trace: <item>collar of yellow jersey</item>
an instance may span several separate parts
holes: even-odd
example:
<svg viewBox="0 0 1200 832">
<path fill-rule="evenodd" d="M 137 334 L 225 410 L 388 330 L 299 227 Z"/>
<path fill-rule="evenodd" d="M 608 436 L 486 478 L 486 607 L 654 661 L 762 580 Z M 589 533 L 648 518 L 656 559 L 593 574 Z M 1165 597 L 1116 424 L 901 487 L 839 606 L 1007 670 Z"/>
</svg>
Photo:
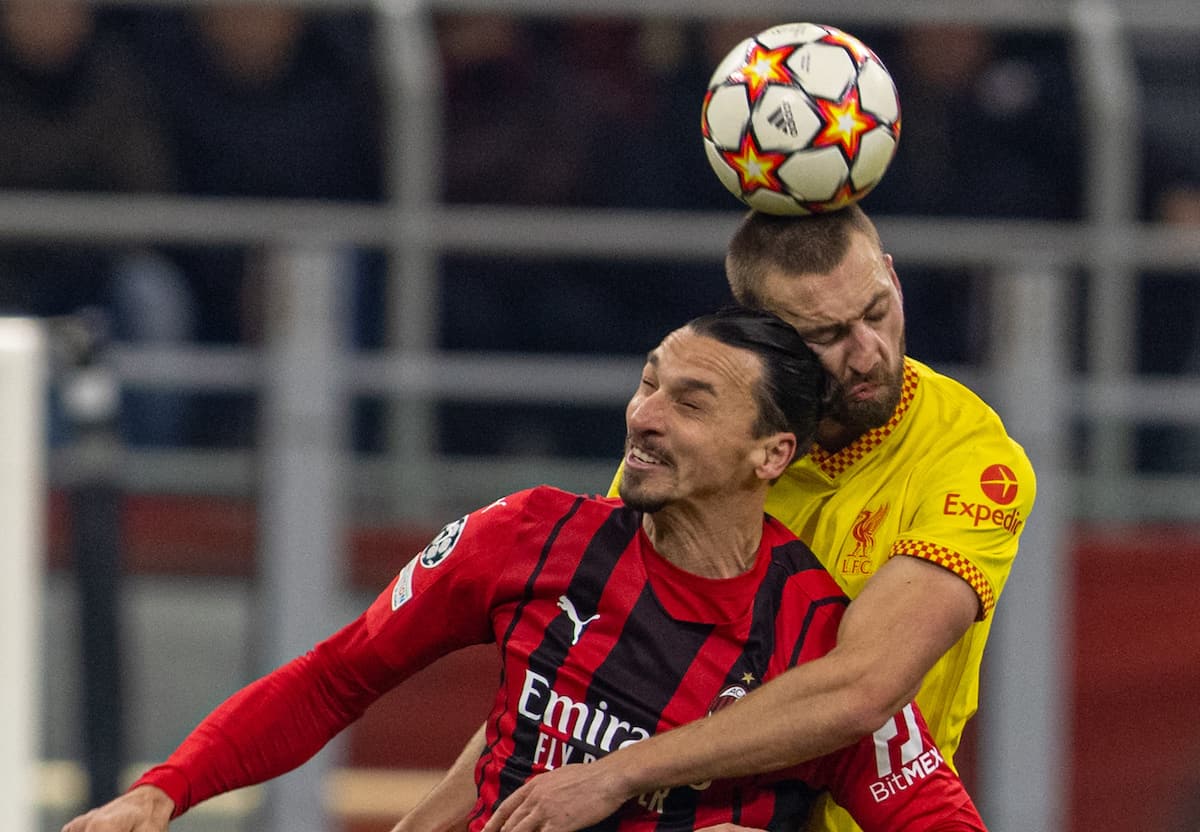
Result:
<svg viewBox="0 0 1200 832">
<path fill-rule="evenodd" d="M 895 430 L 909 410 L 918 385 L 919 377 L 910 360 L 906 358 L 900 399 L 892 416 L 886 424 L 865 433 L 849 445 L 834 453 L 829 453 L 814 443 L 810 450 L 809 455 L 814 464 L 824 473 L 831 478 L 835 478 L 871 453 L 876 448 Z"/>
</svg>

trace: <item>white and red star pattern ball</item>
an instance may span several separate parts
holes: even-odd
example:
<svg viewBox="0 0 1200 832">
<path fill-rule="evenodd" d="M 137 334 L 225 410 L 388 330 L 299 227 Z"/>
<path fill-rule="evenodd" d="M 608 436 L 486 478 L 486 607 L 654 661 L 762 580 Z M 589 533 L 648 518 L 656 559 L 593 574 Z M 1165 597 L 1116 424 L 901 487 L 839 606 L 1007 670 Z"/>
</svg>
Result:
<svg viewBox="0 0 1200 832">
<path fill-rule="evenodd" d="M 896 151 L 901 125 L 899 98 L 892 77 L 878 57 L 857 38 L 831 26 L 806 23 L 777 25 L 739 43 L 719 64 L 709 82 L 702 113 L 702 133 L 707 158 L 723 185 L 745 204 L 764 213 L 800 215 L 837 210 L 861 199 L 881 180 Z"/>
</svg>

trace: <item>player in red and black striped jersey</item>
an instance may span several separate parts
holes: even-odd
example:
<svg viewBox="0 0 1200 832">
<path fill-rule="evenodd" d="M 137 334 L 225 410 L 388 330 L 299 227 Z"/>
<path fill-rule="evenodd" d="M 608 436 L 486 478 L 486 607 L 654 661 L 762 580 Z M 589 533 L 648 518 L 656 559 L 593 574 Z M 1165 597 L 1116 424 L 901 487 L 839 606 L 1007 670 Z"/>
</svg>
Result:
<svg viewBox="0 0 1200 832">
<path fill-rule="evenodd" d="M 359 618 L 305 655 L 239 692 L 205 719 L 164 764 L 151 770 L 123 797 L 66 825 L 65 832 L 127 832 L 165 828 L 167 820 L 212 795 L 278 775 L 304 761 L 388 690 L 448 651 L 494 640 L 502 656 L 502 676 L 487 726 L 487 746 L 476 767 L 478 798 L 469 828 L 479 830 L 502 799 L 542 771 L 591 760 L 731 704 L 762 681 L 832 649 L 846 599 L 807 547 L 762 511 L 767 486 L 790 463 L 799 438 L 811 436 L 824 383 L 820 368 L 789 326 L 764 313 L 737 309 L 700 319 L 667 337 L 650 355 L 627 413 L 629 431 L 621 500 L 573 495 L 544 486 L 508 496 L 445 527 Z M 629 801 L 597 830 L 692 830 L 727 822 L 762 829 L 793 829 L 805 819 L 814 797 L 827 789 L 869 830 L 980 830 L 984 828 L 961 783 L 941 758 L 918 713 L 911 704 L 873 736 L 825 757 L 776 773 L 667 789 Z"/>
<path fill-rule="evenodd" d="M 428 555 L 418 555 L 365 615 L 367 635 L 389 666 L 414 670 L 410 654 L 440 649 L 448 638 L 466 645 L 494 635 L 504 658 L 504 678 L 488 723 L 488 746 L 476 770 L 481 795 L 476 810 L 482 814 L 535 773 L 568 764 L 586 762 L 655 733 L 703 716 L 792 665 L 822 655 L 833 646 L 846 598 L 809 550 L 779 523 L 767 518 L 751 569 L 731 578 L 707 578 L 681 569 L 657 553 L 641 524 L 642 514 L 617 502 L 541 488 L 511 496 L 450 526 Z M 677 788 L 640 798 L 623 808 L 617 829 L 693 829 L 728 821 L 764 828 L 794 828 L 819 790 L 830 788 L 868 829 L 933 829 L 930 820 L 970 806 L 959 782 L 942 762 L 915 711 L 909 708 L 878 734 L 840 752 L 774 775 Z"/>
</svg>

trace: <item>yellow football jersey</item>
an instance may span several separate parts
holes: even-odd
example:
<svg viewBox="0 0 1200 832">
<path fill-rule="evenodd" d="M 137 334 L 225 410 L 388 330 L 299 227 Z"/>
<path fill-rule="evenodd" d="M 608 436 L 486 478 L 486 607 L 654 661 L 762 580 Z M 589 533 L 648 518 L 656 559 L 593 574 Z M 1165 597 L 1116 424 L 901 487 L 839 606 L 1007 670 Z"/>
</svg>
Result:
<svg viewBox="0 0 1200 832">
<path fill-rule="evenodd" d="M 935 664 L 924 680 L 917 701 L 946 759 L 951 762 L 965 725 L 978 706 L 980 663 L 991 623 L 991 613 L 1007 579 L 1036 494 L 1035 474 L 1023 449 L 1008 436 L 997 414 L 968 388 L 910 358 L 906 360 L 902 397 L 891 420 L 833 455 L 815 447 L 794 463 L 769 492 L 766 509 L 805 541 L 852 599 L 874 572 L 891 557 L 901 555 L 923 558 L 953 571 L 969 583 L 980 599 L 980 616 L 963 637 Z M 846 832 L 859 829 L 844 811 L 825 800 L 824 824 L 812 828 Z"/>
</svg>

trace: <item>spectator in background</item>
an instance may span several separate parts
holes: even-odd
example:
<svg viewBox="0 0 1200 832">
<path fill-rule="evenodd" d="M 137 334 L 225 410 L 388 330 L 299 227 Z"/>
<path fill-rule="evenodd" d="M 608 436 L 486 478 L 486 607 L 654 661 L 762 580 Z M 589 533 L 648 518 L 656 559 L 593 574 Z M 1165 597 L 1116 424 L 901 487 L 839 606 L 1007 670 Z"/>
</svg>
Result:
<svg viewBox="0 0 1200 832">
<path fill-rule="evenodd" d="M 445 78 L 445 199 L 453 203 L 547 206 L 695 209 L 692 191 L 720 187 L 709 171 L 696 128 L 704 87 L 683 87 L 683 68 L 692 69 L 674 25 L 592 17 L 533 22 L 497 14 L 440 16 L 437 27 Z M 589 354 L 646 352 L 657 340 L 657 334 L 729 299 L 718 262 L 707 281 L 689 265 L 533 257 L 524 259 L 455 256 L 442 259 L 440 347 L 451 350 Z M 505 407 L 504 419 L 497 419 L 497 404 L 447 403 L 438 408 L 442 451 L 469 454 L 531 454 L 610 458 L 623 440 L 619 408 L 519 404 Z"/>
<path fill-rule="evenodd" d="M 1200 133 L 1200 63 L 1195 59 L 1200 46 L 1200 33 L 1181 27 L 1177 32 L 1153 28 L 1129 33 L 1140 96 L 1136 102 L 1143 158 L 1143 198 L 1140 215 L 1148 220 L 1160 219 L 1164 192 L 1178 186 L 1194 190 L 1200 186 L 1200 146 L 1195 139 Z"/>
<path fill-rule="evenodd" d="M 1151 272 L 1142 276 L 1139 285 L 1137 371 L 1146 375 L 1200 378 L 1200 338 L 1195 323 L 1200 314 L 1200 282 L 1195 274 Z M 1148 425 L 1139 430 L 1138 468 L 1152 472 L 1196 474 L 1200 471 L 1200 436 L 1195 428 L 1176 425 Z M 1156 181 L 1157 194 L 1153 199 L 1150 219 L 1175 228 L 1200 229 L 1200 176 L 1182 174 L 1163 185 Z"/>
<path fill-rule="evenodd" d="M 896 158 L 884 179 L 868 198 L 874 211 L 944 216 L 1066 219 L 1080 216 L 1079 126 L 1065 44 L 1062 40 L 1025 34 L 1005 35 L 973 24 L 911 24 L 893 35 L 881 34 L 867 40 L 884 61 L 898 86 L 904 123 Z"/>
<path fill-rule="evenodd" d="M 863 203 L 872 213 L 982 218 L 1072 219 L 1080 216 L 1081 140 L 1066 44 L 1059 38 L 1021 33 L 1008 35 L 969 24 L 912 24 L 894 32 L 862 32 L 863 39 L 878 54 L 894 77 L 900 95 L 903 123 L 897 154 L 884 179 Z M 914 356 L 934 363 L 979 361 L 985 349 L 987 311 L 986 276 L 968 268 L 929 268 L 909 271 L 904 298 L 912 321 L 909 349 Z"/>
<path fill-rule="evenodd" d="M 572 91 L 564 78 L 572 72 L 570 66 L 562 62 L 553 24 L 535 25 L 504 14 L 448 15 L 436 19 L 445 90 L 443 119 L 448 152 L 443 160 L 444 199 L 451 203 L 542 205 L 561 205 L 574 201 L 583 171 L 582 148 L 592 119 L 577 116 L 591 102 L 579 101 L 581 90 Z"/>
<path fill-rule="evenodd" d="M 149 34 L 154 74 L 165 103 L 181 161 L 184 190 L 204 195 L 362 200 L 380 200 L 383 191 L 379 92 L 368 39 L 360 23 L 346 16 L 323 16 L 299 7 L 230 3 L 206 6 L 174 16 L 158 18 Z"/>
<path fill-rule="evenodd" d="M 581 206 L 684 210 L 735 209 L 739 206 L 712 175 L 703 148 L 698 127 L 706 83 L 713 69 L 703 57 L 700 26 L 673 21 L 624 19 L 608 21 L 574 21 L 563 27 L 564 56 L 570 58 L 579 104 L 587 107 L 591 123 L 583 144 L 586 160 L 579 196 Z"/>
<path fill-rule="evenodd" d="M 371 50 L 369 17 L 363 13 L 322 15 L 300 7 L 223 3 L 185 11 L 158 11 L 142 16 L 138 41 L 143 59 L 163 101 L 174 147 L 180 159 L 181 187 L 185 193 L 208 196 L 376 201 L 384 197 L 382 101 Z M 199 309 L 198 340 L 211 343 L 254 343 L 260 334 L 262 258 L 241 246 L 192 248 L 175 253 L 196 293 Z M 249 399 L 207 396 L 198 408 L 194 439 L 201 445 L 248 445 L 254 441 L 253 406 Z M 362 304 L 354 329 L 360 344 L 380 336 L 380 321 L 366 316 L 383 308 L 377 299 Z M 355 287 L 379 287 L 384 259 L 376 253 L 362 252 Z"/>
<path fill-rule="evenodd" d="M 86 193 L 167 191 L 175 186 L 174 164 L 157 108 L 126 45 L 101 25 L 89 4 L 72 0 L 9 0 L 0 4 L 0 189 Z M 189 334 L 191 306 L 182 277 L 165 258 L 148 248 L 68 242 L 5 241 L 0 247 L 0 313 L 51 317 L 76 315 L 80 321 L 103 319 L 96 327 L 101 340 L 110 333 L 130 341 L 180 340 Z M 119 615 L 120 555 L 116 538 L 118 492 L 114 470 L 94 463 L 74 466 L 64 486 L 72 513 L 72 557 L 79 601 L 78 630 L 83 688 L 80 693 L 81 723 L 70 741 L 79 743 L 87 770 L 89 800 L 106 800 L 118 793 L 125 754 Z M 182 424 L 182 400 L 173 393 L 128 390 L 120 415 L 123 440 L 139 445 L 175 442 Z M 99 430 L 107 436 L 111 412 L 84 413 L 64 406 L 52 395 L 49 437 L 54 444 L 82 442 Z"/>
<path fill-rule="evenodd" d="M 77 192 L 164 192 L 176 183 L 174 162 L 155 101 L 125 44 L 99 25 L 89 4 L 75 0 L 9 0 L 0 4 L 0 189 Z M 0 248 L 0 314 L 65 315 L 87 307 L 104 308 L 117 338 L 133 341 L 175 341 L 187 337 L 192 327 L 191 303 L 182 278 L 166 259 L 148 248 L 109 248 L 81 243 L 5 243 Z M 124 409 L 125 438 L 136 443 L 161 443 L 174 440 L 181 425 L 180 399 L 172 394 L 131 393 Z"/>
</svg>

